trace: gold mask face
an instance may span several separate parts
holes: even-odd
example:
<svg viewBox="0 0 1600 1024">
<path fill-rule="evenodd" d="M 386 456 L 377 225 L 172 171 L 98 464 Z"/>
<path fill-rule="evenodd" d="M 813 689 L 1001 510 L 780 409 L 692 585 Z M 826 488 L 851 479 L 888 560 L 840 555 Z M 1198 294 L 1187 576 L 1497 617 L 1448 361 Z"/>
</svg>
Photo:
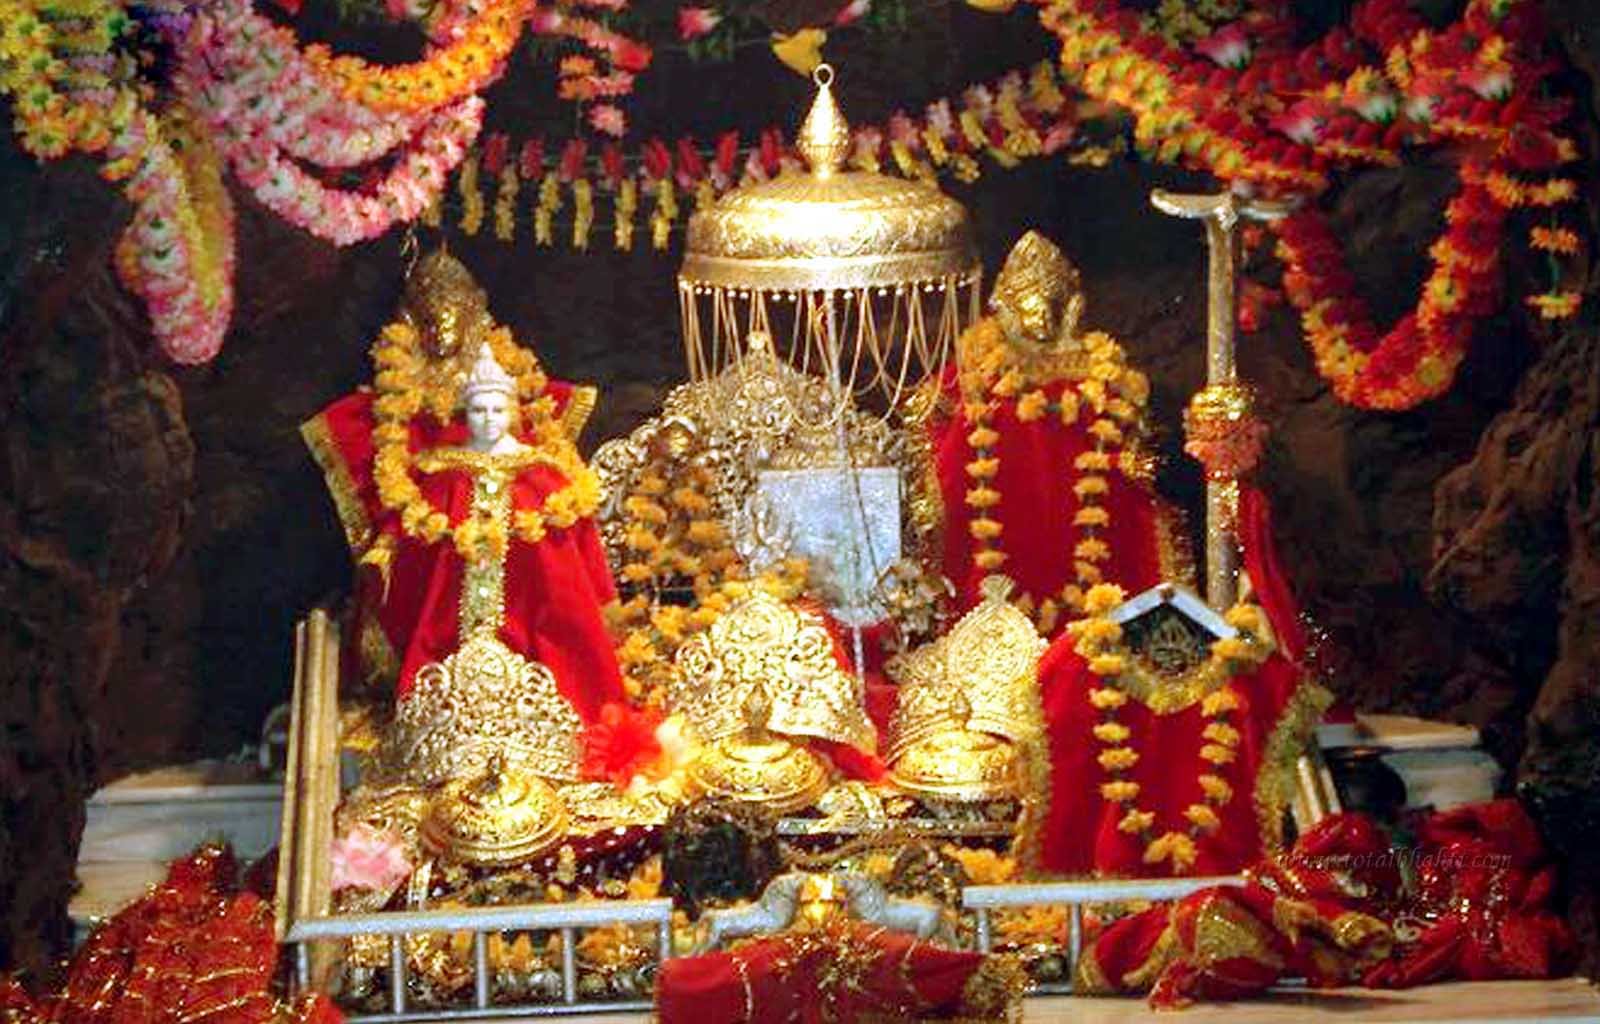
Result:
<svg viewBox="0 0 1600 1024">
<path fill-rule="evenodd" d="M 423 343 L 430 355 L 436 359 L 453 360 L 459 356 L 476 352 L 483 330 L 489 319 L 486 296 L 463 264 L 443 250 L 435 250 L 422 259 L 408 280 L 405 301 L 423 335 Z"/>
<path fill-rule="evenodd" d="M 1038 233 L 1029 231 L 1016 243 L 996 278 L 989 305 L 1012 343 L 1047 347 L 1070 345 L 1075 340 L 1084 303 L 1078 271 L 1055 245 Z"/>
</svg>

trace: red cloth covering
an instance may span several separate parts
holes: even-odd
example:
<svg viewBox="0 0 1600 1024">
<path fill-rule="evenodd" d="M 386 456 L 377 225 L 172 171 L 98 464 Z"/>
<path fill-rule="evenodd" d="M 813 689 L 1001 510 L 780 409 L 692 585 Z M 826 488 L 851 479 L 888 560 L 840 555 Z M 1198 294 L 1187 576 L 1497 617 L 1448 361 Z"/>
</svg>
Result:
<svg viewBox="0 0 1600 1024">
<path fill-rule="evenodd" d="M 356 544 L 363 524 L 368 538 L 389 537 L 395 547 L 386 585 L 376 572 L 362 573 L 357 589 L 358 647 L 365 658 L 373 655 L 368 631 L 375 625 L 398 664 L 397 696 L 403 700 L 419 667 L 451 655 L 458 647 L 459 600 L 464 562 L 448 539 L 431 545 L 405 535 L 397 515 L 381 507 L 373 474 L 372 394 L 363 390 L 339 400 L 312 420 L 304 431 L 332 491 L 347 531 L 357 526 Z M 512 649 L 549 667 L 562 693 L 586 723 L 594 721 L 605 703 L 624 700 L 623 683 L 601 609 L 616 598 L 614 585 L 594 523 L 585 519 L 566 529 L 553 529 L 537 544 L 511 539 L 505 565 L 505 620 L 498 636 Z M 471 511 L 472 479 L 465 470 L 449 469 L 415 478 L 426 499 L 456 526 Z M 555 469 L 538 463 L 522 471 L 512 484 L 515 509 L 535 509 L 566 482 Z M 411 422 L 411 452 L 465 445 L 468 430 L 459 418 L 443 426 L 421 413 Z M 554 381 L 548 389 L 562 407 L 570 398 L 571 386 Z M 370 678 L 377 665 L 363 665 L 363 675 Z"/>
<path fill-rule="evenodd" d="M 1241 733 L 1235 762 L 1214 768 L 1199 758 L 1207 719 L 1199 704 L 1162 716 L 1134 699 L 1117 711 L 1117 720 L 1133 731 L 1129 743 L 1142 757 L 1127 777 L 1141 786 L 1137 806 L 1156 815 L 1153 831 L 1185 830 L 1184 808 L 1205 801 L 1197 779 L 1204 770 L 1223 777 L 1235 793 L 1225 806 L 1213 808 L 1223 823 L 1215 833 L 1196 839 L 1197 859 L 1189 875 L 1231 874 L 1259 861 L 1277 845 L 1285 803 L 1292 790 L 1293 761 L 1328 698 L 1320 688 L 1304 685 L 1297 663 L 1306 647 L 1299 609 L 1278 562 L 1267 501 L 1261 493 L 1248 487 L 1241 497 L 1239 531 L 1244 567 L 1254 586 L 1256 598 L 1273 629 L 1279 649 L 1252 674 L 1234 678 L 1230 684 L 1241 705 L 1227 720 Z M 1100 796 L 1099 785 L 1110 778 L 1095 760 L 1104 748 L 1092 734 L 1102 715 L 1088 700 L 1088 692 L 1102 684 L 1074 649 L 1074 638 L 1064 633 L 1047 651 L 1038 666 L 1041 702 L 1050 752 L 1049 805 L 1037 832 L 1038 866 L 1049 873 L 1146 876 L 1170 874 L 1170 861 L 1146 865 L 1141 840 L 1116 828 L 1124 810 Z"/>
<path fill-rule="evenodd" d="M 1238 506 L 1237 538 L 1242 554 L 1243 567 L 1251 583 L 1255 602 L 1262 608 L 1273 630 L 1279 651 L 1294 664 L 1301 664 L 1308 643 L 1300 608 L 1280 563 L 1272 527 L 1270 504 L 1264 493 L 1252 486 L 1242 486 Z"/>
<path fill-rule="evenodd" d="M 849 921 L 830 921 L 815 929 L 798 930 L 748 942 L 732 950 L 665 961 L 658 980 L 655 1003 L 661 1024 L 732 1024 L 736 1022 L 783 1022 L 845 1024 L 861 1021 L 934 1020 L 955 1017 L 967 1020 L 1005 1020 L 1021 996 L 1026 982 L 1020 966 L 1010 959 L 928 945 L 909 935 Z"/>
<path fill-rule="evenodd" d="M 1372 968 L 1362 978 L 1371 987 L 1399 988 L 1449 979 L 1478 980 L 1550 978 L 1572 972 L 1577 946 L 1569 926 L 1550 909 L 1558 877 L 1536 828 L 1522 806 L 1511 798 L 1439 812 L 1424 820 L 1418 832 L 1417 889 L 1412 904 L 1399 920 L 1407 940 L 1396 957 Z"/>
<path fill-rule="evenodd" d="M 1155 1008 L 1173 1008 L 1197 1001 L 1242 999 L 1262 991 L 1284 977 L 1300 976 L 1316 987 L 1348 984 L 1364 965 L 1388 954 L 1392 933 L 1383 920 L 1352 908 L 1396 881 L 1381 829 L 1359 816 L 1341 815 L 1329 818 L 1303 837 L 1289 857 L 1256 865 L 1246 886 L 1205 889 L 1173 904 L 1159 905 L 1109 924 L 1091 937 L 1077 971 L 1080 991 L 1098 993 L 1148 992 Z M 1358 864 L 1359 886 L 1346 870 Z"/>
<path fill-rule="evenodd" d="M 979 583 L 993 571 L 1000 571 L 1015 581 L 1017 595 L 1031 597 L 1036 606 L 1057 596 L 1065 585 L 1075 581 L 1073 550 L 1083 534 L 1073 523 L 1080 504 L 1073 487 L 1080 477 L 1074 460 L 1093 445 L 1081 421 L 1065 426 L 1055 415 L 1024 423 L 1016 417 L 1016 399 L 998 399 L 990 425 L 999 435 L 999 467 L 994 483 L 1002 498 L 990 515 L 1002 525 L 1001 546 L 1008 556 L 1000 570 L 980 570 L 973 562 L 974 541 L 969 531 L 973 511 L 965 499 L 971 480 L 965 469 L 974 456 L 966 436 L 973 430 L 962 408 L 954 365 L 948 368 L 941 386 L 954 413 L 929 420 L 935 473 L 944 509 L 942 571 L 956 587 L 958 613 L 971 609 L 980 601 Z M 1099 503 L 1110 512 L 1110 524 L 1099 533 L 1111 548 L 1112 560 L 1101 565 L 1107 582 L 1117 583 L 1132 595 L 1160 582 L 1162 573 L 1158 527 L 1159 502 L 1150 488 L 1114 470 L 1106 474 L 1110 490 Z M 1053 400 L 1068 383 L 1055 382 L 1042 390 Z"/>
<path fill-rule="evenodd" d="M 1316 987 L 1359 983 L 1376 988 L 1398 988 L 1451 980 L 1543 979 L 1571 972 L 1577 947 L 1569 928 L 1550 910 L 1556 875 L 1531 820 L 1519 804 L 1508 799 L 1438 813 L 1422 821 L 1416 850 L 1392 849 L 1380 827 L 1358 814 L 1333 815 L 1308 832 L 1287 855 L 1255 865 L 1244 887 L 1211 889 L 1116 921 L 1092 933 L 1079 968 L 1079 985 L 1086 991 L 1126 993 L 1148 991 L 1155 1007 L 1168 1008 L 1196 1001 L 1246 998 L 1283 978 L 1300 976 Z M 1401 859 L 1417 863 L 1417 887 L 1412 893 L 1401 892 Z"/>
<path fill-rule="evenodd" d="M 1140 784 L 1138 807 L 1155 814 L 1153 832 L 1186 831 L 1185 807 L 1206 801 L 1197 778 L 1203 771 L 1220 775 L 1235 791 L 1227 805 L 1213 808 L 1223 823 L 1215 833 L 1196 839 L 1197 859 L 1187 875 L 1232 874 L 1261 859 L 1277 836 L 1278 820 L 1264 821 L 1255 796 L 1269 796 L 1267 813 L 1278 815 L 1283 808 L 1277 797 L 1285 783 L 1287 739 L 1314 720 L 1316 705 L 1299 700 L 1300 674 L 1285 659 L 1273 655 L 1252 675 L 1236 677 L 1230 684 L 1241 705 L 1228 719 L 1241 735 L 1234 763 L 1215 767 L 1199 758 L 1207 719 L 1198 703 L 1172 714 L 1160 715 L 1133 699 L 1117 711 L 1117 720 L 1132 730 L 1128 745 L 1142 756 L 1125 778 Z M 1039 669 L 1041 701 L 1050 750 L 1049 802 L 1037 835 L 1038 866 L 1051 874 L 1138 877 L 1171 875 L 1171 863 L 1145 864 L 1140 838 L 1117 830 L 1124 809 L 1100 796 L 1099 785 L 1111 778 L 1096 761 L 1105 748 L 1092 733 L 1102 717 L 1087 695 L 1102 682 L 1073 649 L 1073 639 L 1065 634 L 1043 655 Z"/>
<path fill-rule="evenodd" d="M 200 1019 L 212 1024 L 338 1024 L 343 1016 L 324 997 L 312 997 L 292 1006 L 280 1001 L 272 985 L 279 961 L 271 906 L 256 893 L 238 890 L 237 864 L 226 847 L 207 846 L 172 864 L 165 881 L 96 930 L 71 960 L 63 989 L 35 1002 L 18 984 L 0 979 L 0 1018 L 31 1024 L 137 1024 Z"/>
</svg>

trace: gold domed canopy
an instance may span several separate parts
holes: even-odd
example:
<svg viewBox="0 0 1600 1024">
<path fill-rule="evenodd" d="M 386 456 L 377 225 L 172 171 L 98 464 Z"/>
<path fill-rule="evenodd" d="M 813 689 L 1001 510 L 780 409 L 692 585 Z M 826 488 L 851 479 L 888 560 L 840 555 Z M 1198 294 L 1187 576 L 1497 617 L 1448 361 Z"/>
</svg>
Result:
<svg viewBox="0 0 1600 1024">
<path fill-rule="evenodd" d="M 690 217 L 679 286 L 691 371 L 707 378 L 740 357 L 749 331 L 769 331 L 795 364 L 827 369 L 850 366 L 876 374 L 880 385 L 895 384 L 891 405 L 915 379 L 913 363 L 925 374 L 941 367 L 957 334 L 976 316 L 981 269 L 966 208 L 925 181 L 844 169 L 851 147 L 850 129 L 832 93 L 833 69 L 823 64 L 816 72 L 817 95 L 799 133 L 796 146 L 808 167 L 736 189 Z"/>
<path fill-rule="evenodd" d="M 966 208 L 926 182 L 842 169 L 850 148 L 850 129 L 832 94 L 832 68 L 823 64 L 817 71 L 818 91 L 796 143 L 809 168 L 735 190 L 690 218 L 681 281 L 691 284 L 774 291 L 828 290 L 945 283 L 951 278 L 963 281 L 981 272 Z"/>
</svg>

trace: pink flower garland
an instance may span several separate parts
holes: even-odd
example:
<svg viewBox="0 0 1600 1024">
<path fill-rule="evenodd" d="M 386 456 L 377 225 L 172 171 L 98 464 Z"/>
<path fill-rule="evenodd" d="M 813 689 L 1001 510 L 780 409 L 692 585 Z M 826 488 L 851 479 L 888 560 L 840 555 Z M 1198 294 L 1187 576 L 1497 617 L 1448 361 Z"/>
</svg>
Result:
<svg viewBox="0 0 1600 1024">
<path fill-rule="evenodd" d="M 215 178 L 209 184 L 212 216 L 201 224 L 194 192 L 201 186 L 179 162 L 154 116 L 142 110 L 136 112 L 108 146 L 108 158 L 134 167 L 123 188 L 136 209 L 118 244 L 116 266 L 120 280 L 146 304 L 159 347 L 180 365 L 208 362 L 220 349 L 233 309 L 234 231 L 232 211 L 213 160 L 191 159 L 190 170 Z"/>
<path fill-rule="evenodd" d="M 260 136 L 299 160 L 330 168 L 356 167 L 381 158 L 413 138 L 427 115 L 376 113 L 361 105 L 344 99 L 318 76 L 299 51 L 293 33 L 255 14 L 247 0 L 226 0 L 200 15 L 182 43 L 182 62 L 178 77 L 179 88 L 189 104 L 235 137 Z"/>
<path fill-rule="evenodd" d="M 252 189 L 257 199 L 280 216 L 312 234 L 342 246 L 378 237 L 396 223 L 413 220 L 430 205 L 481 130 L 485 102 L 473 95 L 431 117 L 414 143 L 401 153 L 392 168 L 368 190 L 348 191 L 324 186 L 266 140 L 242 141 L 229 149 L 230 162 L 239 180 Z"/>
</svg>

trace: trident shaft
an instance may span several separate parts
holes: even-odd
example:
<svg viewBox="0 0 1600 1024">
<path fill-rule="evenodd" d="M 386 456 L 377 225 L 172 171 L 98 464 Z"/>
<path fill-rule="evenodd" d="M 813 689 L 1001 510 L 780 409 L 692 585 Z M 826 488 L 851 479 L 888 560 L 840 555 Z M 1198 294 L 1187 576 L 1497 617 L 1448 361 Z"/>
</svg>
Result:
<svg viewBox="0 0 1600 1024">
<path fill-rule="evenodd" d="M 1236 381 L 1235 328 L 1237 317 L 1236 281 L 1239 256 L 1239 237 L 1236 229 L 1241 219 L 1268 221 L 1284 217 L 1294 206 L 1288 201 L 1242 199 L 1230 191 L 1213 194 L 1184 194 L 1153 190 L 1150 201 L 1158 210 L 1177 217 L 1205 221 L 1209 253 L 1207 352 L 1207 386 L 1226 384 Z M 1218 611 L 1232 607 L 1238 595 L 1238 549 L 1236 531 L 1238 480 L 1206 480 L 1206 599 Z"/>
</svg>

